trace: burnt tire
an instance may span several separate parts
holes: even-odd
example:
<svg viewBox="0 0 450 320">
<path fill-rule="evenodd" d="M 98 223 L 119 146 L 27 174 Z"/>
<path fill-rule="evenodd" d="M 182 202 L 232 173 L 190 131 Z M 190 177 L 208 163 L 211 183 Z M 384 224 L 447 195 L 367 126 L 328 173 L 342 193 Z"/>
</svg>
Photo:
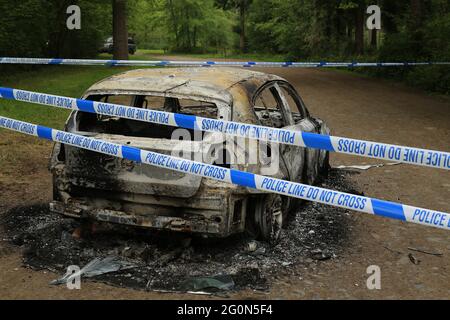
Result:
<svg viewBox="0 0 450 320">
<path fill-rule="evenodd" d="M 254 238 L 271 243 L 276 243 L 279 239 L 282 231 L 283 221 L 285 217 L 283 207 L 283 198 L 279 195 L 266 195 L 253 198 L 250 201 L 252 202 L 247 215 L 246 228 L 248 234 Z"/>
<path fill-rule="evenodd" d="M 331 152 L 327 151 L 324 159 L 320 169 L 319 173 L 322 179 L 328 177 L 329 172 L 331 168 L 330 163 L 330 153 Z"/>
<path fill-rule="evenodd" d="M 54 173 L 52 176 L 52 200 L 55 201 L 61 201 L 61 199 L 59 191 L 57 187 L 57 179 Z"/>
</svg>

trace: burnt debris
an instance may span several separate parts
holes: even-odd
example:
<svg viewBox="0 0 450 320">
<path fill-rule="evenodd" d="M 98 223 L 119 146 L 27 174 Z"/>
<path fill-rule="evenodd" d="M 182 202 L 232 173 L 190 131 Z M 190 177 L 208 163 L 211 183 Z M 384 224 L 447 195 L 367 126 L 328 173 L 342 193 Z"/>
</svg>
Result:
<svg viewBox="0 0 450 320">
<path fill-rule="evenodd" d="M 118 286 L 146 290 L 184 292 L 195 285 L 186 286 L 196 279 L 203 279 L 201 287 L 202 291 L 208 291 L 204 284 L 205 279 L 223 279 L 228 276 L 226 289 L 238 290 L 247 288 L 265 291 L 269 289 L 272 281 L 279 276 L 299 273 L 298 265 L 309 265 L 336 258 L 341 253 L 349 239 L 352 220 L 348 210 L 331 207 L 315 203 L 303 203 L 297 214 L 292 216 L 278 243 L 274 245 L 250 239 L 244 235 L 237 235 L 224 239 L 205 239 L 182 233 L 156 232 L 122 225 L 102 224 L 87 224 L 81 221 L 51 213 L 46 205 L 15 208 L 4 214 L 1 223 L 7 238 L 12 244 L 22 247 L 24 265 L 37 270 L 47 269 L 63 275 L 69 265 L 77 265 L 81 268 L 93 260 L 114 256 L 137 267 L 97 276 L 92 279 Z M 342 191 L 355 192 L 355 187 L 348 179 L 349 174 L 338 170 L 332 170 L 321 186 Z"/>
</svg>

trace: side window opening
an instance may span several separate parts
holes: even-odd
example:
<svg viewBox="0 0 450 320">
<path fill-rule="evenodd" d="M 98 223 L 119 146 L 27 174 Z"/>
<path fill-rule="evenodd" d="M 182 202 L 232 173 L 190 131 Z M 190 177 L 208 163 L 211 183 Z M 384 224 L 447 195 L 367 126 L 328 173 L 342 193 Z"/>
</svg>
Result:
<svg viewBox="0 0 450 320">
<path fill-rule="evenodd" d="M 268 87 L 258 94 L 255 100 L 254 109 L 257 116 L 262 126 L 267 126 L 277 128 L 281 128 L 285 126 L 285 123 L 279 99 L 277 99 L 276 94 L 277 96 L 276 89 L 272 87 Z"/>
<path fill-rule="evenodd" d="M 186 99 L 179 99 L 179 113 L 209 118 L 216 119 L 218 118 L 218 109 L 214 104 L 210 103 L 192 100 Z"/>
<path fill-rule="evenodd" d="M 281 91 L 284 96 L 285 99 L 292 114 L 295 123 L 299 122 L 306 117 L 305 111 L 303 105 L 302 107 L 302 103 L 291 89 L 285 86 L 280 86 Z"/>
<path fill-rule="evenodd" d="M 78 112 L 78 130 L 83 132 L 89 132 L 136 137 L 143 137 L 165 139 L 171 139 L 173 133 L 177 128 L 164 125 L 155 124 L 127 119 L 118 117 L 100 115 L 82 112 Z M 166 97 L 152 96 L 114 95 L 96 95 L 88 97 L 88 100 L 131 106 L 139 108 L 185 114 L 217 119 L 218 115 L 218 110 L 216 104 L 186 99 L 181 99 Z M 193 140 L 194 136 L 193 130 L 189 130 Z"/>
</svg>

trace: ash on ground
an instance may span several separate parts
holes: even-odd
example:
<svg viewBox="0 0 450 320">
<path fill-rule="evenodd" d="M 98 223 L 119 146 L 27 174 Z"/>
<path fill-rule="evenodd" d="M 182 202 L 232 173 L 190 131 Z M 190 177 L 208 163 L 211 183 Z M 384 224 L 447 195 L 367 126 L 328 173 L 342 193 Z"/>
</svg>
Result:
<svg viewBox="0 0 450 320">
<path fill-rule="evenodd" d="M 89 236 L 78 238 L 73 236 L 81 225 L 80 221 L 50 213 L 47 205 L 40 205 L 16 208 L 3 215 L 2 224 L 10 241 L 14 244 L 23 248 L 24 256 L 24 265 L 39 270 L 46 269 L 64 274 L 68 266 L 73 265 L 84 266 L 94 259 L 115 256 L 134 265 L 134 268 L 98 276 L 92 279 L 123 287 L 138 289 L 160 291 L 187 291 L 184 287 L 187 281 L 201 277 L 211 277 L 219 275 L 230 275 L 233 282 L 233 290 L 250 289 L 265 291 L 269 290 L 271 281 L 281 275 L 298 274 L 299 270 L 298 265 L 307 265 L 338 257 L 349 241 L 351 220 L 349 210 L 309 202 L 304 204 L 290 220 L 279 242 L 275 245 L 251 240 L 242 235 L 224 239 L 204 240 L 184 234 L 157 232 L 121 226 L 104 226 Z M 330 174 L 320 185 L 326 188 L 352 193 L 357 193 L 346 172 L 332 169 Z"/>
</svg>

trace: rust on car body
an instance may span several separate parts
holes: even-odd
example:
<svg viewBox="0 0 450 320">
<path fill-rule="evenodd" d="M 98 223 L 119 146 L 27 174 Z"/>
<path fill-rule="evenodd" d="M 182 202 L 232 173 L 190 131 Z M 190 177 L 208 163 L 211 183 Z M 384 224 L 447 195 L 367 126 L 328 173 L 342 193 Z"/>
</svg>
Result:
<svg viewBox="0 0 450 320">
<path fill-rule="evenodd" d="M 280 224 L 279 212 L 292 210 L 294 201 L 284 198 L 280 201 L 258 191 L 126 160 L 107 156 L 56 143 L 49 163 L 53 176 L 54 199 L 50 205 L 53 211 L 74 217 L 95 219 L 101 221 L 151 228 L 196 233 L 208 236 L 224 237 L 250 229 L 258 236 L 265 238 L 279 237 L 275 234 L 276 224 Z M 285 80 L 277 76 L 238 68 L 178 68 L 133 70 L 110 77 L 91 86 L 82 97 L 86 99 L 131 105 L 136 107 L 162 110 L 246 123 L 286 127 L 293 129 L 328 134 L 329 130 L 321 120 L 312 118 L 294 88 Z M 223 135 L 204 133 L 198 139 L 178 140 L 173 136 L 177 128 L 167 127 L 118 118 L 101 116 L 75 111 L 69 117 L 65 125 L 67 131 L 166 154 L 172 154 L 176 148 L 185 156 L 208 155 L 205 160 L 218 165 L 218 159 L 210 155 L 211 151 L 226 145 Z M 320 173 L 327 165 L 327 153 L 289 146 L 280 146 L 279 156 L 281 160 L 278 169 L 269 176 L 296 181 L 314 183 Z M 264 174 L 261 162 L 242 161 L 233 163 L 223 159 L 223 167 Z M 232 152 L 246 159 L 254 153 L 262 152 L 257 144 L 246 149 L 240 145 L 252 146 L 252 142 L 245 140 L 237 143 Z M 271 210 L 268 202 L 282 206 L 282 210 Z M 189 134 L 199 134 L 185 130 Z"/>
</svg>

